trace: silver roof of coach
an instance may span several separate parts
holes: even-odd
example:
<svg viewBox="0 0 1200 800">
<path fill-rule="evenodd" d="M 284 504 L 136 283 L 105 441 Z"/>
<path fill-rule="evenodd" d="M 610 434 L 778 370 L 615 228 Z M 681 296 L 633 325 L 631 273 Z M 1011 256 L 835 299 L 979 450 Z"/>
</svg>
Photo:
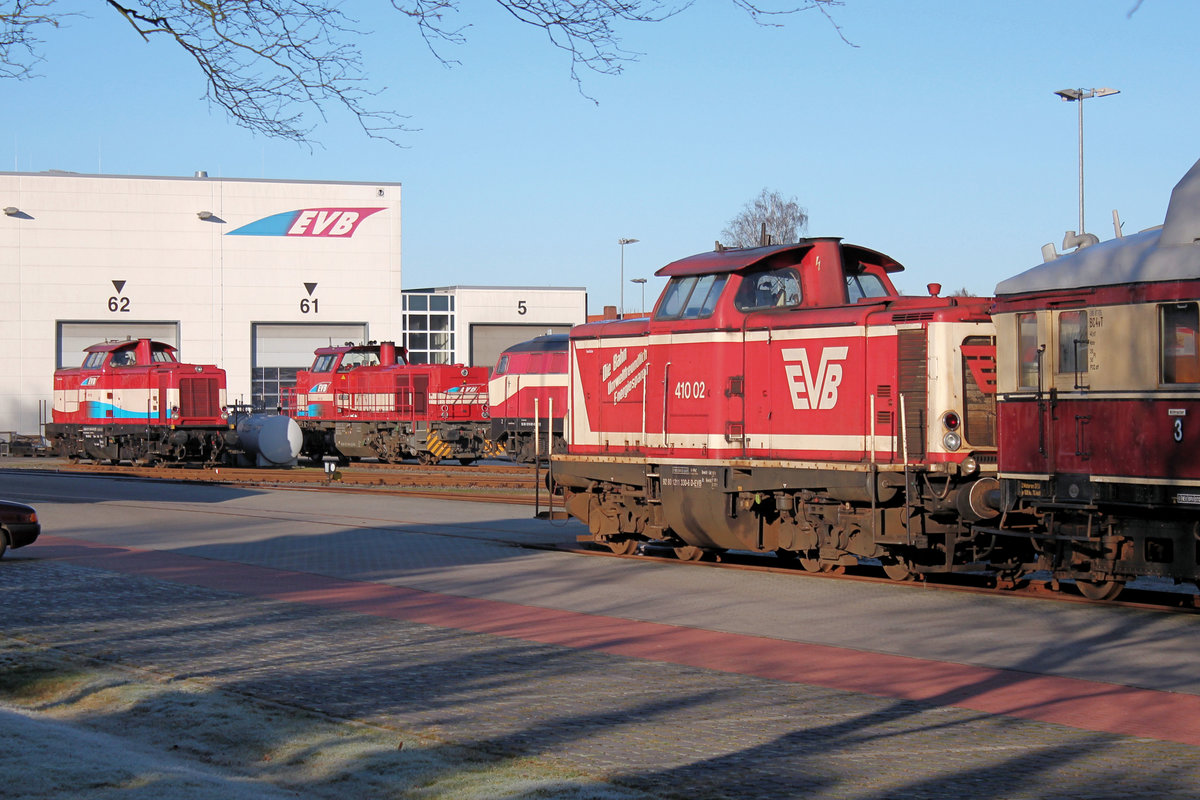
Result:
<svg viewBox="0 0 1200 800">
<path fill-rule="evenodd" d="M 1200 279 L 1200 161 L 1197 161 L 1173 189 L 1164 224 L 1160 227 L 1075 250 L 999 283 L 995 295 L 1002 295 L 1123 284 Z"/>
</svg>

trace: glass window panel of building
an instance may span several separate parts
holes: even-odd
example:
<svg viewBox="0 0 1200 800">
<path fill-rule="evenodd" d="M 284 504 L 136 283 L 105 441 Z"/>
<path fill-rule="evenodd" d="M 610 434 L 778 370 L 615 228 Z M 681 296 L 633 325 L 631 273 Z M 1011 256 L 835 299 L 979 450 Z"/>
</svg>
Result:
<svg viewBox="0 0 1200 800">
<path fill-rule="evenodd" d="M 444 293 L 404 292 L 403 334 L 410 364 L 448 364 L 454 362 L 454 296 Z"/>
</svg>

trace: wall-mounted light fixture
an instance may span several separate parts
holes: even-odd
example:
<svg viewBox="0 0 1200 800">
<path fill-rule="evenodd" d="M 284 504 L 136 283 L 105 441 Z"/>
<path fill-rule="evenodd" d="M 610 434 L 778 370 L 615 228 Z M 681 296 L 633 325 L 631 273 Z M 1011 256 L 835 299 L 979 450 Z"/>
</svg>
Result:
<svg viewBox="0 0 1200 800">
<path fill-rule="evenodd" d="M 213 212 L 209 211 L 198 211 L 197 214 L 198 218 L 202 220 L 209 220 L 214 216 Z"/>
<path fill-rule="evenodd" d="M 13 216 L 18 215 L 21 211 L 16 207 L 10 206 L 4 208 L 3 211 L 6 216 Z"/>
</svg>

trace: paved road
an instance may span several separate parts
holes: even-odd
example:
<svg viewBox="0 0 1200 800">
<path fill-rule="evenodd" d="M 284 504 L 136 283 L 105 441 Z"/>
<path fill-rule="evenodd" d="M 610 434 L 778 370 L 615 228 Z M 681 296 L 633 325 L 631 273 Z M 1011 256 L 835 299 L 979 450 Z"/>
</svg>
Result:
<svg viewBox="0 0 1200 800">
<path fill-rule="evenodd" d="M 0 591 L 18 593 L 29 606 L 6 630 L 170 674 L 198 675 L 254 696 L 293 700 L 337 716 L 383 722 L 489 752 L 558 760 L 584 766 L 616 785 L 664 797 L 1195 797 L 1200 781 L 1200 631 L 1196 618 L 820 579 L 590 558 L 530 548 L 575 538 L 579 527 L 529 520 L 525 508 L 361 495 L 150 484 L 25 473 L 2 475 L 4 494 L 37 504 L 48 539 L 11 555 L 0 576 Z"/>
</svg>

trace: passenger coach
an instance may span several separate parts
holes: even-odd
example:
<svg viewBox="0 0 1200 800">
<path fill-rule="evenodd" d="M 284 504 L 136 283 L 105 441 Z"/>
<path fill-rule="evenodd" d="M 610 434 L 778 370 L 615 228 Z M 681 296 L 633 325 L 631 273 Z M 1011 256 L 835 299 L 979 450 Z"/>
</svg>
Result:
<svg viewBox="0 0 1200 800">
<path fill-rule="evenodd" d="M 995 312 L 1000 354 L 998 362 L 1000 465 L 1006 516 L 998 534 L 1032 532 L 1038 559 L 1031 567 L 1051 570 L 1057 578 L 1074 579 L 1082 594 L 1093 599 L 1112 598 L 1134 576 L 1153 575 L 1194 582 L 1200 579 L 1200 333 L 1200 161 L 1174 189 L 1164 226 L 1076 250 L 999 284 Z"/>
</svg>

